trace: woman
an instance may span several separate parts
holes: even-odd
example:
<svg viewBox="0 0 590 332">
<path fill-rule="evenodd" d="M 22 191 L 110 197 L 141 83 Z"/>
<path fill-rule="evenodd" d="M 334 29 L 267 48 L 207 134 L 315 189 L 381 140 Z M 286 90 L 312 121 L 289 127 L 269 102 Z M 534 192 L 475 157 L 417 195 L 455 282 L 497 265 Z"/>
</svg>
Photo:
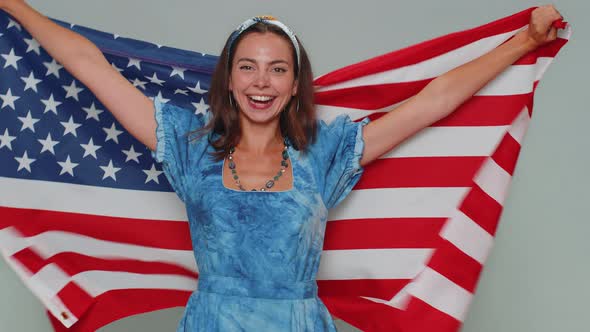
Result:
<svg viewBox="0 0 590 332">
<path fill-rule="evenodd" d="M 213 78 L 211 93 L 212 115 L 198 116 L 170 105 L 153 104 L 114 70 L 91 43 L 79 36 L 54 24 L 22 2 L 0 0 L 0 7 L 15 17 L 43 46 L 47 51 L 88 87 L 134 136 L 155 152 L 156 158 L 163 163 L 170 182 L 187 207 L 197 262 L 200 270 L 199 290 L 190 297 L 179 331 L 289 330 L 335 331 L 334 325 L 326 309 L 318 298 L 315 281 L 323 239 L 327 210 L 340 202 L 350 191 L 360 176 L 363 166 L 390 150 L 412 134 L 447 115 L 506 67 L 531 50 L 556 38 L 556 31 L 550 24 L 561 16 L 551 5 L 534 11 L 529 29 L 488 54 L 448 73 L 435 80 L 416 96 L 387 115 L 370 123 L 353 123 L 344 116 L 327 125 L 315 121 L 312 100 L 311 69 L 304 50 L 287 26 L 269 18 L 258 18 L 247 21 L 231 35 L 227 42 Z"/>
</svg>

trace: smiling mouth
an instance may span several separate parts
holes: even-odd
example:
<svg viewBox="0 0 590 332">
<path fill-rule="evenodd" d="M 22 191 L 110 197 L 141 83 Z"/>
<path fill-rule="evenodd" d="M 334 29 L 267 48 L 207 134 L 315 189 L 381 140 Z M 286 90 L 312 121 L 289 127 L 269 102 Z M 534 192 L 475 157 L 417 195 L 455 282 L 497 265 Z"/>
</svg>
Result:
<svg viewBox="0 0 590 332">
<path fill-rule="evenodd" d="M 273 102 L 276 98 L 275 96 L 266 96 L 252 95 L 247 97 L 251 106 L 256 109 L 266 109 L 271 106 Z"/>
</svg>

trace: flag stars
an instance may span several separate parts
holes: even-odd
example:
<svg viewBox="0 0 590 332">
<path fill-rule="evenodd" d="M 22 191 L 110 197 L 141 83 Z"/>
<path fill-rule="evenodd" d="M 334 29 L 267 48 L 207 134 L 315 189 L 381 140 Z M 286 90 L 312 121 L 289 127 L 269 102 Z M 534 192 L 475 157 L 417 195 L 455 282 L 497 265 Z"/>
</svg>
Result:
<svg viewBox="0 0 590 332">
<path fill-rule="evenodd" d="M 111 62 L 111 66 L 116 70 L 119 72 L 123 72 L 125 70 L 120 68 L 119 68 L 115 65 L 114 61 L 112 64 Z"/>
<path fill-rule="evenodd" d="M 17 172 L 23 169 L 27 170 L 30 174 L 31 172 L 31 165 L 36 159 L 29 158 L 27 152 L 28 151 L 25 151 L 22 157 L 15 157 L 15 159 L 19 164 L 18 169 L 17 167 Z"/>
<path fill-rule="evenodd" d="M 106 166 L 99 166 L 103 171 L 104 172 L 103 177 L 102 179 L 105 180 L 105 179 L 110 177 L 111 178 L 115 181 L 117 181 L 116 178 L 116 173 L 122 169 L 120 168 L 114 167 L 112 160 L 112 159 L 108 162 L 110 163 Z"/>
<path fill-rule="evenodd" d="M 117 130 L 114 122 L 111 127 L 112 128 L 104 128 L 103 126 L 103 129 L 107 135 L 105 142 L 112 140 L 116 142 L 118 145 L 118 136 L 122 134 L 123 132 L 124 131 Z"/>
<path fill-rule="evenodd" d="M 185 79 L 184 74 L 184 73 L 186 70 L 186 69 L 178 67 L 172 66 L 172 73 L 171 71 L 170 77 L 176 75 L 182 78 L 183 79 Z"/>
<path fill-rule="evenodd" d="M 62 86 L 63 88 L 66 92 L 66 99 L 70 97 L 74 98 L 77 101 L 79 101 L 79 97 L 78 94 L 85 89 L 81 88 L 78 88 L 76 85 L 76 80 L 72 80 L 72 82 L 70 86 Z"/>
<path fill-rule="evenodd" d="M 34 124 L 41 120 L 40 119 L 36 119 L 31 116 L 31 112 L 29 111 L 26 117 L 18 117 L 18 118 L 22 123 L 21 132 L 25 130 L 25 129 L 29 129 L 33 132 L 35 132 Z"/>
<path fill-rule="evenodd" d="M 51 154 L 55 155 L 55 152 L 54 147 L 60 142 L 52 140 L 51 134 L 49 132 L 45 140 L 41 139 L 38 139 L 38 140 L 42 146 L 40 153 L 40 154 L 46 151 L 50 152 Z"/>
<path fill-rule="evenodd" d="M 141 70 L 141 60 L 134 58 L 129 58 L 129 62 L 127 66 L 127 68 L 132 67 L 132 66 L 137 68 L 137 69 Z"/>
<path fill-rule="evenodd" d="M 145 181 L 146 184 L 151 181 L 155 182 L 155 183 L 159 184 L 159 178 L 158 178 L 163 172 L 156 169 L 155 164 L 152 164 L 151 169 L 147 170 L 142 170 L 147 176 L 146 180 Z"/>
<path fill-rule="evenodd" d="M 20 24 L 10 18 L 9 17 L 9 22 L 7 28 L 5 29 L 10 29 L 11 27 L 15 27 L 20 31 L 22 31 L 22 28 Z"/>
<path fill-rule="evenodd" d="M 205 103 L 204 98 L 201 98 L 200 102 L 198 103 L 190 103 L 195 107 L 196 111 L 195 113 L 204 113 L 209 109 L 209 105 Z"/>
<path fill-rule="evenodd" d="M 12 150 L 11 142 L 16 139 L 16 136 L 10 136 L 7 128 L 6 128 L 3 135 L 0 136 L 0 149 L 6 147 L 10 150 Z"/>
<path fill-rule="evenodd" d="M 55 100 L 54 101 L 53 94 L 50 94 L 50 97 L 47 99 L 41 99 L 40 101 L 45 105 L 44 114 L 50 111 L 57 115 L 57 107 L 63 103 Z"/>
<path fill-rule="evenodd" d="M 53 75 L 58 78 L 60 77 L 59 74 L 59 72 L 63 67 L 54 60 L 53 58 L 51 62 L 44 62 L 43 64 L 47 69 L 47 71 L 46 76 Z"/>
<path fill-rule="evenodd" d="M 97 156 L 96 151 L 102 147 L 103 146 L 94 145 L 93 140 L 91 137 L 88 143 L 89 144 L 80 144 L 83 149 L 84 149 L 84 153 L 83 158 L 85 158 L 87 156 L 91 156 L 97 159 Z"/>
<path fill-rule="evenodd" d="M 131 159 L 139 164 L 140 162 L 138 158 L 144 153 L 142 153 L 136 152 L 133 145 L 132 144 L 129 150 L 122 150 L 123 153 L 127 156 L 125 162 L 129 162 Z"/>
<path fill-rule="evenodd" d="M 18 70 L 18 67 L 17 62 L 23 57 L 19 56 L 18 56 L 14 53 L 14 49 L 11 49 L 9 53 L 7 54 L 0 54 L 5 60 L 4 68 L 11 66 Z"/>
<path fill-rule="evenodd" d="M 33 38 L 30 39 L 24 38 L 25 43 L 27 44 L 27 48 L 25 52 L 26 53 L 28 53 L 32 51 L 36 53 L 38 55 L 40 55 L 40 44 Z"/>
<path fill-rule="evenodd" d="M 151 83 L 156 84 L 162 86 L 164 85 L 162 84 L 166 82 L 164 80 L 160 80 L 157 76 L 155 72 L 154 73 L 152 76 L 152 77 L 145 76 Z"/>
<path fill-rule="evenodd" d="M 28 89 L 32 89 L 33 91 L 38 92 L 37 88 L 37 84 L 39 84 L 42 80 L 35 78 L 32 70 L 30 74 L 28 77 L 21 77 L 21 81 L 22 79 L 25 83 L 24 91 L 27 91 Z"/>
<path fill-rule="evenodd" d="M 166 103 L 171 100 L 169 99 L 164 98 L 161 92 L 162 91 L 159 91 L 157 96 L 153 97 L 152 99 L 158 100 L 163 103 Z"/>
<path fill-rule="evenodd" d="M 136 78 L 132 80 L 129 81 L 133 84 L 133 86 L 141 88 L 141 89 L 146 90 L 146 86 L 144 86 L 148 83 L 140 80 Z"/>
<path fill-rule="evenodd" d="M 71 162 L 69 154 L 64 162 L 57 162 L 61 167 L 62 168 L 59 175 L 68 174 L 72 176 L 74 176 L 74 168 L 78 166 L 80 164 Z"/>
<path fill-rule="evenodd" d="M 105 111 L 96 108 L 94 102 L 93 102 L 90 107 L 86 108 L 83 107 L 82 109 L 87 113 L 86 120 L 91 119 L 91 118 L 97 120 L 95 121 L 100 121 L 99 116 L 100 114 L 104 112 Z"/>
<path fill-rule="evenodd" d="M 70 116 L 68 122 L 60 122 L 61 124 L 64 128 L 64 132 L 63 136 L 66 136 L 67 134 L 71 134 L 76 137 L 77 137 L 77 133 L 76 131 L 81 125 L 82 124 L 75 123 L 73 120 L 73 116 Z"/>
<path fill-rule="evenodd" d="M 181 94 L 187 96 L 188 96 L 188 91 L 181 89 L 176 89 L 174 92 L 175 96 L 177 94 Z"/>
<path fill-rule="evenodd" d="M 0 98 L 3 102 L 1 108 L 0 106 L 0 110 L 7 106 L 15 110 L 15 106 L 14 102 L 20 98 L 21 97 L 12 95 L 11 89 L 9 88 L 6 94 L 0 94 Z"/>
<path fill-rule="evenodd" d="M 198 94 L 202 95 L 208 92 L 208 90 L 202 89 L 200 85 L 200 81 L 199 80 L 194 88 L 190 88 L 189 86 L 189 90 L 190 90 L 195 93 Z"/>
</svg>

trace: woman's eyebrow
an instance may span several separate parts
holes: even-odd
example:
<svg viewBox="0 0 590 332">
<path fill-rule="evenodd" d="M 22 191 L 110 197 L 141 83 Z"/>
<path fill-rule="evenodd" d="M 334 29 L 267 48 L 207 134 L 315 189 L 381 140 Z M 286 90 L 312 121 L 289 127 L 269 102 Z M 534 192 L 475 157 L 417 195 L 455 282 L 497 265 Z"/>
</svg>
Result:
<svg viewBox="0 0 590 332">
<path fill-rule="evenodd" d="M 269 63 L 271 65 L 283 63 L 285 64 L 289 64 L 289 62 L 285 60 L 279 59 L 275 60 L 274 60 Z M 240 62 L 244 61 L 246 62 L 257 63 L 257 61 L 251 58 L 241 58 L 236 62 Z"/>
</svg>

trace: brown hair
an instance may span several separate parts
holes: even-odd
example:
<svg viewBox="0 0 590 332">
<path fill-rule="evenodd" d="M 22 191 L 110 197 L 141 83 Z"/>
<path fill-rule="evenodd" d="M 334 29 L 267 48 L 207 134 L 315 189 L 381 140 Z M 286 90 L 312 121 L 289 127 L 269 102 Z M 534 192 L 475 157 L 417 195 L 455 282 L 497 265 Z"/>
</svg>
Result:
<svg viewBox="0 0 590 332">
<path fill-rule="evenodd" d="M 251 33 L 274 33 L 286 39 L 291 46 L 295 69 L 295 78 L 298 83 L 296 95 L 292 97 L 285 110 L 281 111 L 279 123 L 282 135 L 289 140 L 290 144 L 297 150 L 305 151 L 308 145 L 315 141 L 317 127 L 315 109 L 313 83 L 313 75 L 310 62 L 306 52 L 299 41 L 301 66 L 297 64 L 295 51 L 289 38 L 280 28 L 260 22 L 253 25 L 238 36 L 235 41 L 231 44 L 231 35 L 226 42 L 213 74 L 209 94 L 212 117 L 209 123 L 200 130 L 195 132 L 197 138 L 209 133 L 219 134 L 217 138 L 213 139 L 213 135 L 209 135 L 209 143 L 217 150 L 211 154 L 219 161 L 228 154 L 231 147 L 237 145 L 241 137 L 241 130 L 239 120 L 239 112 L 232 104 L 229 88 L 229 82 L 234 53 L 243 37 Z M 231 53 L 227 50 L 231 48 Z"/>
</svg>

